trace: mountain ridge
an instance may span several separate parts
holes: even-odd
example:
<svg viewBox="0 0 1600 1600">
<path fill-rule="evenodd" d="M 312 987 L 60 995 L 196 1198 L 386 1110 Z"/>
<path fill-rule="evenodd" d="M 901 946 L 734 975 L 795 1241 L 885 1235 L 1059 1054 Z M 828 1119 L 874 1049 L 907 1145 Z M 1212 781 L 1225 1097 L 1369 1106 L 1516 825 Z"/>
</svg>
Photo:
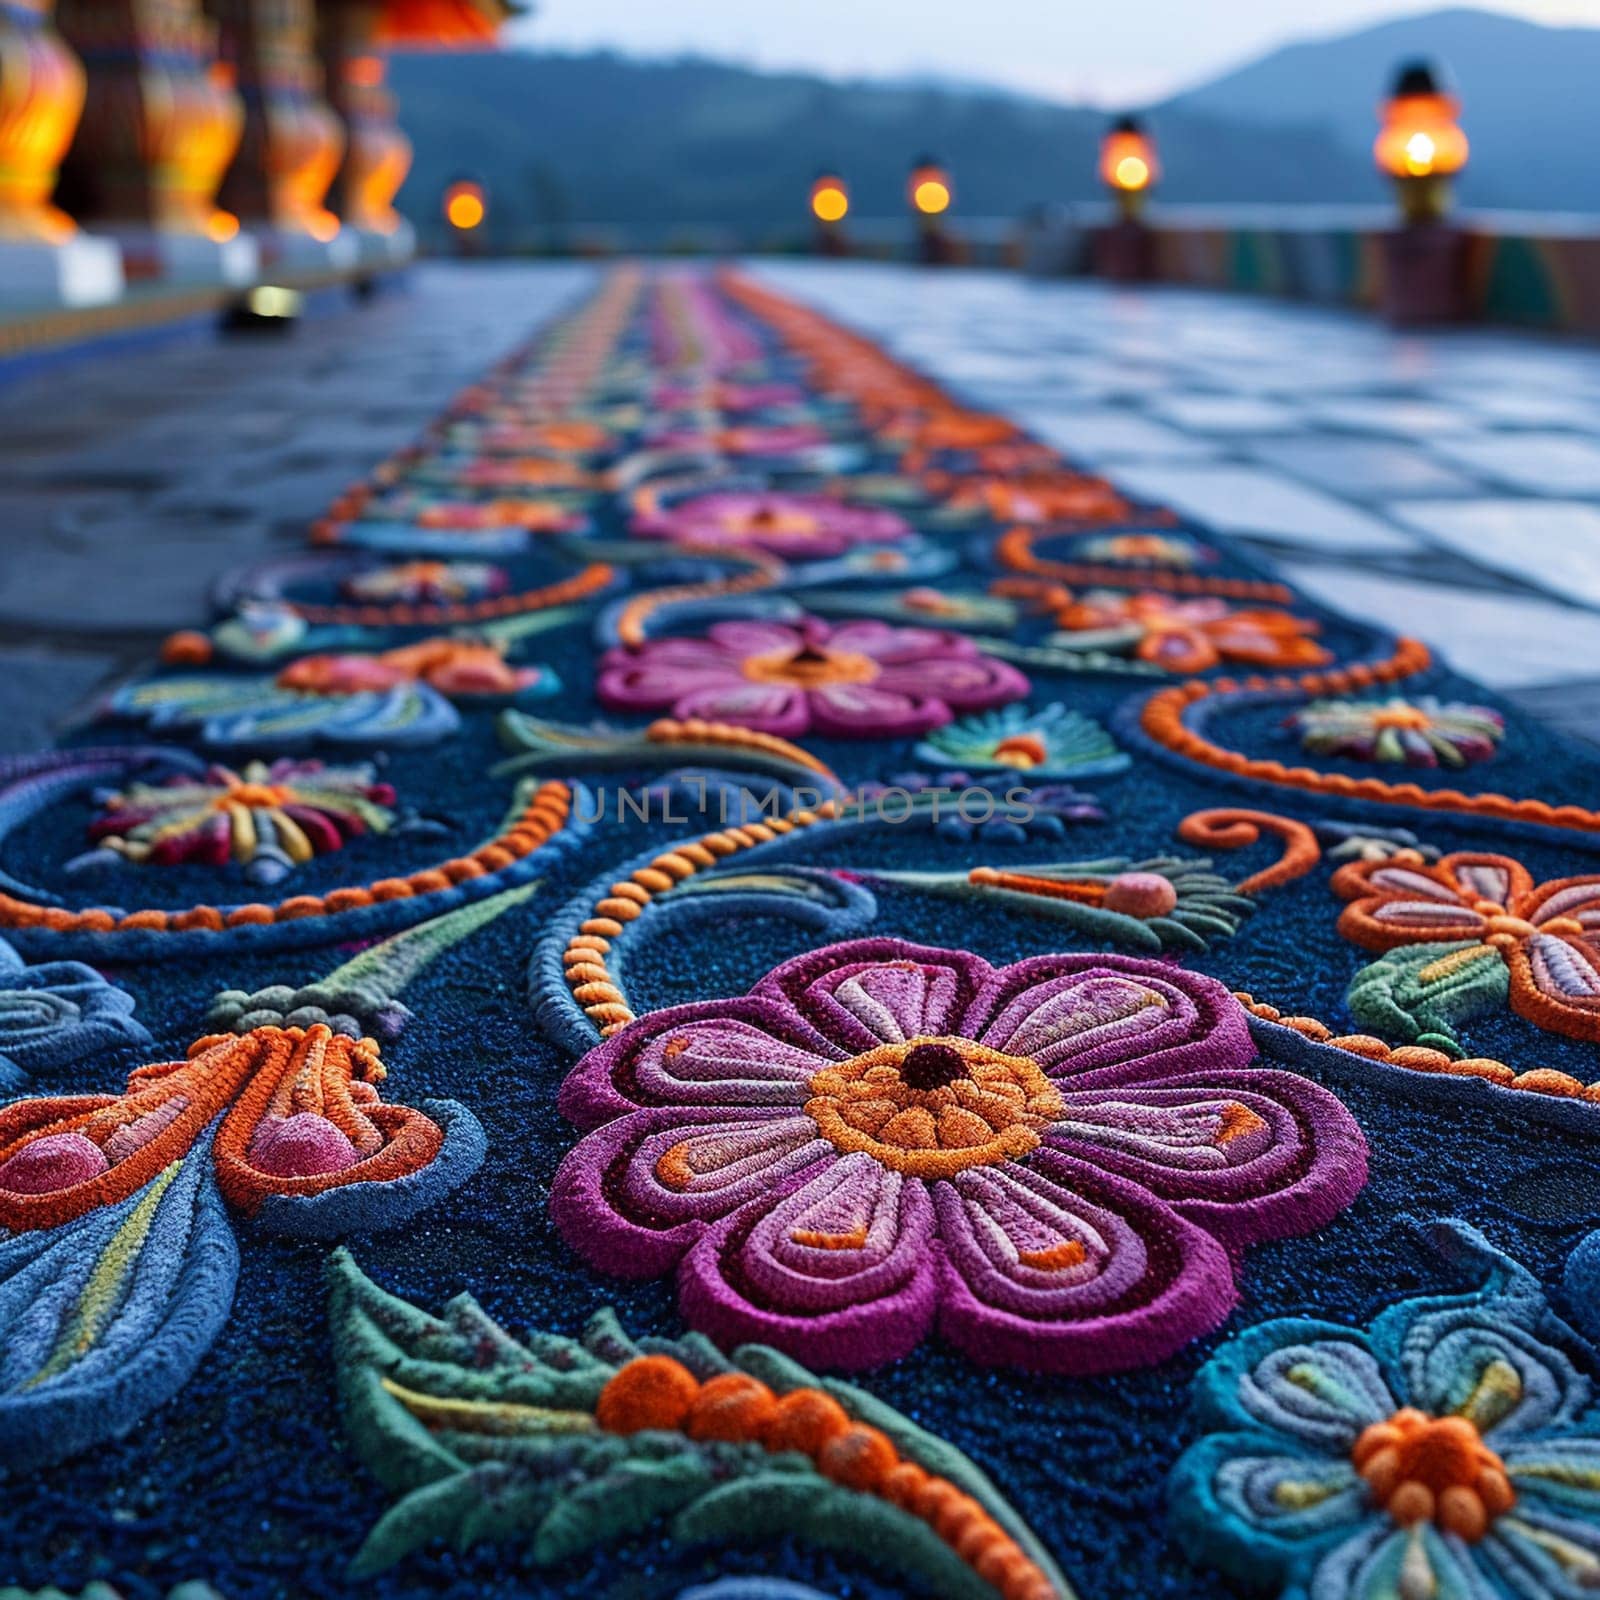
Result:
<svg viewBox="0 0 1600 1600">
<path fill-rule="evenodd" d="M 760 71 L 700 55 L 657 61 L 608 51 L 541 51 L 526 45 L 491 55 L 396 56 L 390 71 L 418 157 L 401 202 L 431 241 L 440 242 L 439 197 L 452 179 L 469 174 L 486 183 L 491 197 L 490 248 L 518 248 L 562 232 L 618 225 L 645 239 L 667 240 L 674 231 L 725 225 L 745 238 L 803 228 L 806 190 L 821 166 L 839 167 L 850 182 L 855 218 L 902 218 L 905 175 L 912 158 L 929 149 L 950 163 L 958 216 L 1010 218 L 1039 203 L 1097 199 L 1096 154 L 1106 112 L 1005 89 L 922 81 L 838 80 L 804 72 Z M 1160 195 L 1167 203 L 1383 204 L 1387 193 L 1370 160 L 1379 102 L 1398 62 L 1421 53 L 1441 59 L 1461 85 L 1473 158 L 1459 187 L 1464 203 L 1485 207 L 1600 211 L 1600 95 L 1600 28 L 1548 28 L 1492 12 L 1454 7 L 1325 38 L 1294 41 L 1164 101 L 1149 113 L 1165 169 Z"/>
</svg>

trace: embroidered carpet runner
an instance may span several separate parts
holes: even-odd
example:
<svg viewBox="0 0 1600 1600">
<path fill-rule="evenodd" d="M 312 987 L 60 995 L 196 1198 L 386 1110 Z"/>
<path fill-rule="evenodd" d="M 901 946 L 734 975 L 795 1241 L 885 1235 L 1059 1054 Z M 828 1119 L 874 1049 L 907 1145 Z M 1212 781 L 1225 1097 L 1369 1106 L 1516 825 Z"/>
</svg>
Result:
<svg viewBox="0 0 1600 1600">
<path fill-rule="evenodd" d="M 0 768 L 0 1584 L 104 1596 L 626 1596 L 641 1600 L 1281 1596 L 1285 1600 L 1580 1600 L 1600 1579 L 1600 762 L 1505 708 L 1412 640 L 1319 608 L 1210 532 L 1125 493 L 751 275 L 619 268 L 327 511 L 303 549 L 229 578 L 209 627 L 180 634 L 63 746 Z"/>
</svg>

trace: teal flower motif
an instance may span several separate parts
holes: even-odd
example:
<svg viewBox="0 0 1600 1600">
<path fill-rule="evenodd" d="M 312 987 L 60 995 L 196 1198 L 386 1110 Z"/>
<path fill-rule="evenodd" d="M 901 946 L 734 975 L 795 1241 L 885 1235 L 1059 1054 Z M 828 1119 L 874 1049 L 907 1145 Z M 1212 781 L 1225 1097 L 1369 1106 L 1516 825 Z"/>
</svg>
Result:
<svg viewBox="0 0 1600 1600">
<path fill-rule="evenodd" d="M 1225 1344 L 1196 1380 L 1197 1408 L 1210 1433 L 1187 1450 L 1171 1475 L 1170 1501 L 1180 1540 L 1231 1573 L 1287 1600 L 1590 1600 L 1600 1586 L 1600 1412 L 1581 1340 L 1549 1308 L 1537 1280 L 1463 1223 L 1450 1221 L 1434 1229 L 1443 1254 L 1486 1275 L 1473 1294 L 1411 1298 L 1382 1313 L 1366 1331 L 1300 1318 L 1274 1319 Z"/>
<path fill-rule="evenodd" d="M 1091 718 L 1058 702 L 1034 711 L 1021 704 L 962 718 L 931 733 L 916 748 L 920 760 L 939 765 L 985 770 L 1012 770 L 1036 778 L 1081 778 L 1119 774 L 1130 765 L 1130 756 L 1119 750 L 1109 734 Z"/>
</svg>

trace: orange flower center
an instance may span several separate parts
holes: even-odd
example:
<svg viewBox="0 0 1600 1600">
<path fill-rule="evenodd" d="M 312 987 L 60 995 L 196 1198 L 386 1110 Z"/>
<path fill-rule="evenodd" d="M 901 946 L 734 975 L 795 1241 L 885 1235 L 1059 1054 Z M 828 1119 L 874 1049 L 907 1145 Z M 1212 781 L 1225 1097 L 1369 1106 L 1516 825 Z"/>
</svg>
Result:
<svg viewBox="0 0 1600 1600">
<path fill-rule="evenodd" d="M 808 688 L 837 683 L 869 683 L 879 675 L 880 667 L 871 658 L 857 653 L 820 648 L 808 644 L 797 650 L 783 649 L 747 658 L 742 664 L 743 676 L 755 682 L 785 684 Z"/>
<path fill-rule="evenodd" d="M 1501 949 L 1517 945 L 1535 937 L 1539 930 L 1531 923 L 1510 913 L 1505 905 L 1487 900 L 1474 902 L 1473 909 L 1486 919 L 1484 942 Z"/>
<path fill-rule="evenodd" d="M 269 809 L 279 807 L 294 799 L 294 791 L 286 786 L 250 783 L 240 783 L 230 787 L 214 803 L 214 809 L 224 809 L 234 805 L 255 809 Z"/>
<path fill-rule="evenodd" d="M 1409 1527 L 1428 1521 L 1470 1543 L 1481 1539 L 1494 1519 L 1514 1505 L 1516 1498 L 1500 1456 L 1485 1443 L 1473 1422 L 1461 1416 L 1433 1418 L 1413 1408 L 1403 1408 L 1384 1421 L 1370 1425 L 1360 1434 L 1352 1450 L 1352 1461 L 1376 1501 L 1399 1526 Z"/>
<path fill-rule="evenodd" d="M 1024 1155 L 1039 1143 L 1038 1129 L 1059 1116 L 1064 1106 L 1058 1091 L 1031 1059 L 1007 1055 L 959 1037 L 927 1037 L 879 1047 L 813 1075 L 805 1111 L 840 1152 L 866 1152 L 897 1173 L 929 1179 L 947 1178 L 970 1167 L 995 1164 Z"/>
<path fill-rule="evenodd" d="M 1401 704 L 1379 708 L 1372 716 L 1372 725 L 1378 728 L 1389 728 L 1421 730 L 1430 726 L 1431 720 L 1427 714 L 1416 708 Z"/>
<path fill-rule="evenodd" d="M 994 752 L 995 759 L 1009 766 L 1025 770 L 1042 765 L 1048 757 L 1044 741 L 1032 734 L 1017 734 L 1002 739 L 996 746 Z"/>
<path fill-rule="evenodd" d="M 763 533 L 779 532 L 800 535 L 812 534 L 817 530 L 817 519 L 810 513 L 764 505 L 750 511 L 741 519 L 737 517 L 732 519 L 734 528 Z"/>
</svg>

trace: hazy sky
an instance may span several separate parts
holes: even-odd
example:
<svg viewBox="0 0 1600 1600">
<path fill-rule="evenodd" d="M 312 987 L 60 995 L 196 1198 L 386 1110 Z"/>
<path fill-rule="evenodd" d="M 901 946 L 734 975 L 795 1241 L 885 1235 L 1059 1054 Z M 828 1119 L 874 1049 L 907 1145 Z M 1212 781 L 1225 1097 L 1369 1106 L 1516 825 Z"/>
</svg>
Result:
<svg viewBox="0 0 1600 1600">
<path fill-rule="evenodd" d="M 538 15 L 514 30 L 514 37 L 558 47 L 608 46 L 640 54 L 702 53 L 774 67 L 805 67 L 836 75 L 931 73 L 981 79 L 1058 98 L 1106 104 L 1134 103 L 1161 95 L 1292 38 L 1339 31 L 1407 13 L 1436 9 L 1446 0 L 1090 0 L 538 0 Z M 1600 0 L 1497 0 L 1485 7 L 1548 22 L 1600 24 Z"/>
</svg>

